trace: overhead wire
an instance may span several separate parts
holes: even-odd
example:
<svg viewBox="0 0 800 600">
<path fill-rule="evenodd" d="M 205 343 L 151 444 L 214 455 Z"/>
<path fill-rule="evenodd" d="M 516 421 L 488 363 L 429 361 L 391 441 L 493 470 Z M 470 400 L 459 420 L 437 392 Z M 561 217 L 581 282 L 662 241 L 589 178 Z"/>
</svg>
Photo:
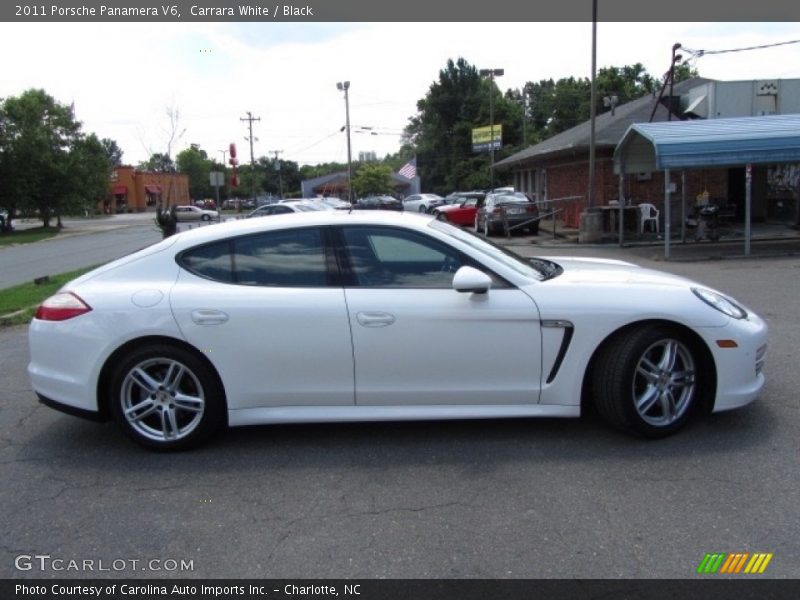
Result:
<svg viewBox="0 0 800 600">
<path fill-rule="evenodd" d="M 800 43 L 800 40 L 790 40 L 788 41 L 738 48 L 719 50 L 693 50 L 685 47 L 681 47 L 681 51 L 684 51 L 692 55 L 697 58 L 704 56 L 745 51 L 756 50 L 788 45 Z"/>
</svg>

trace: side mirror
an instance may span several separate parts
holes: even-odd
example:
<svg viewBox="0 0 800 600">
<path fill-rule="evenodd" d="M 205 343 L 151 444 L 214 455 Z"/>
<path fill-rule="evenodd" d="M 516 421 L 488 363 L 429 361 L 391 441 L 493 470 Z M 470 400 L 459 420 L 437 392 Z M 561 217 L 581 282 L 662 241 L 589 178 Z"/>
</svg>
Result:
<svg viewBox="0 0 800 600">
<path fill-rule="evenodd" d="M 491 278 L 486 274 L 472 267 L 467 266 L 463 266 L 454 274 L 452 286 L 457 292 L 464 293 L 473 293 L 482 294 L 487 293 L 491 286 Z"/>
</svg>

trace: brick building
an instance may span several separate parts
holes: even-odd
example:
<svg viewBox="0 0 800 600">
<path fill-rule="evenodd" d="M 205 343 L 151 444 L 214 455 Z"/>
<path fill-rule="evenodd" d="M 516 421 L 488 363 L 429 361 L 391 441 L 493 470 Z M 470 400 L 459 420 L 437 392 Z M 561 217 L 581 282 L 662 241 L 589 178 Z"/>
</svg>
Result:
<svg viewBox="0 0 800 600">
<path fill-rule="evenodd" d="M 800 80 L 781 80 L 766 82 L 719 82 L 699 77 L 674 84 L 673 97 L 660 101 L 650 95 L 634 100 L 595 117 L 595 189 L 594 206 L 603 206 L 619 199 L 620 179 L 613 171 L 613 151 L 631 124 L 652 121 L 668 121 L 670 116 L 667 106 L 675 106 L 672 120 L 695 118 L 716 118 L 800 112 Z M 494 168 L 511 170 L 515 189 L 527 192 L 540 201 L 551 202 L 554 209 L 564 209 L 560 216 L 566 225 L 577 228 L 588 201 L 590 121 L 587 121 L 496 163 Z M 743 216 L 744 194 L 744 166 L 727 168 L 694 169 L 671 173 L 670 181 L 674 199 L 686 198 L 690 205 L 699 194 L 707 191 L 709 197 L 736 206 L 739 219 Z M 785 209 L 787 203 L 780 197 L 787 194 L 769 185 L 786 166 L 760 165 L 753 169 L 753 220 L 774 219 L 792 221 L 798 216 Z M 648 173 L 625 174 L 623 181 L 623 194 L 626 204 L 652 203 L 661 211 L 663 220 L 664 174 Z M 673 218 L 680 223 L 680 211 L 674 210 Z"/>
<path fill-rule="evenodd" d="M 155 211 L 160 202 L 165 207 L 173 205 L 184 205 L 190 203 L 188 175 L 179 173 L 167 173 L 140 171 L 130 166 L 119 166 L 112 171 L 107 198 L 100 202 L 98 207 L 103 213 L 136 212 Z"/>
</svg>

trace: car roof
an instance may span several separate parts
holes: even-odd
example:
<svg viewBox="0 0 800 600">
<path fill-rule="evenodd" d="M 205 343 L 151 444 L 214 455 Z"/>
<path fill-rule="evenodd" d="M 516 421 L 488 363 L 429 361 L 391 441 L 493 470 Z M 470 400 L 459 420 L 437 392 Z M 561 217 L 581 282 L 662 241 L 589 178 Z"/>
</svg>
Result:
<svg viewBox="0 0 800 600">
<path fill-rule="evenodd" d="M 405 227 L 422 228 L 435 218 L 415 212 L 383 211 L 379 210 L 367 211 L 350 211 L 346 210 L 332 211 L 325 210 L 301 213 L 274 215 L 267 219 L 241 219 L 188 230 L 174 235 L 176 247 L 182 249 L 204 243 L 234 236 L 245 235 L 291 227 L 343 225 L 397 225 Z"/>
</svg>

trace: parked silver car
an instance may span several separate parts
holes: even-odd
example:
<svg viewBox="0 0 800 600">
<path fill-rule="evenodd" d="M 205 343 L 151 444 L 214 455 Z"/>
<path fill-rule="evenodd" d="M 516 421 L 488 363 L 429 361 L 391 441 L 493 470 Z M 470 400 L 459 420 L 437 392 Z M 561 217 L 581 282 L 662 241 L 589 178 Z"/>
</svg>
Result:
<svg viewBox="0 0 800 600">
<path fill-rule="evenodd" d="M 178 222 L 199 221 L 207 221 L 219 219 L 219 214 L 216 210 L 202 209 L 196 206 L 184 205 L 186 206 L 175 206 L 175 214 Z"/>
<path fill-rule="evenodd" d="M 526 229 L 533 235 L 537 235 L 539 228 L 539 212 L 538 207 L 532 199 L 522 192 L 512 192 L 510 193 L 492 193 L 487 195 L 483 205 L 476 213 L 474 227 L 476 232 L 481 232 L 488 236 L 495 231 L 503 231 L 507 222 L 509 228 Z"/>
</svg>

